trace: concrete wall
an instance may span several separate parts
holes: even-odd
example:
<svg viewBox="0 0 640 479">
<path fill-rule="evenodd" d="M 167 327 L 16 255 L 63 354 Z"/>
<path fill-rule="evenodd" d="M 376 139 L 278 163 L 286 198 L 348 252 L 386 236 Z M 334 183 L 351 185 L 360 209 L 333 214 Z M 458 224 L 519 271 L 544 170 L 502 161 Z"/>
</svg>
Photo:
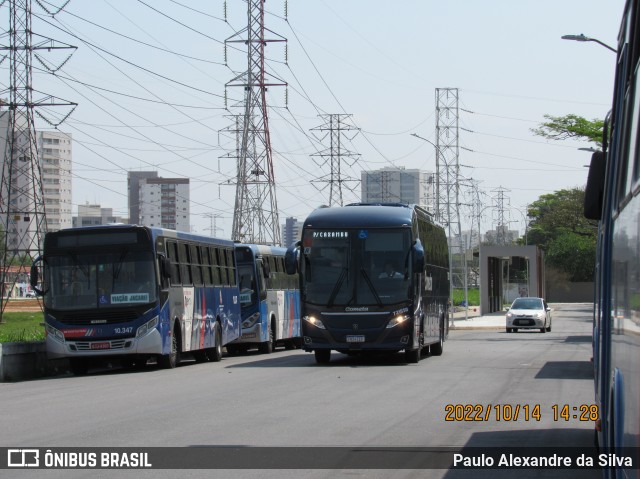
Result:
<svg viewBox="0 0 640 479">
<path fill-rule="evenodd" d="M 546 286 L 548 302 L 563 302 L 567 303 L 588 302 L 594 302 L 594 282 L 572 282 L 554 283 L 548 282 Z"/>
<path fill-rule="evenodd" d="M 48 361 L 46 353 L 46 349 L 44 341 L 39 342 L 28 342 L 0 343 L 0 382 L 17 381 L 60 374 L 68 370 L 68 361 Z"/>
</svg>

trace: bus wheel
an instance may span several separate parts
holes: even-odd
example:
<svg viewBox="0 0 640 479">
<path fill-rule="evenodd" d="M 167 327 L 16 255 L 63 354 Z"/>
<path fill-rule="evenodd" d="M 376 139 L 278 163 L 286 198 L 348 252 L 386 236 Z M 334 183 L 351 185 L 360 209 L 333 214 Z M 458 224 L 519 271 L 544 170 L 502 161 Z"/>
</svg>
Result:
<svg viewBox="0 0 640 479">
<path fill-rule="evenodd" d="M 434 356 L 438 356 L 442 355 L 443 351 L 444 342 L 442 336 L 442 332 L 440 336 L 439 342 L 431 345 L 430 348 L 430 354 Z"/>
<path fill-rule="evenodd" d="M 321 364 L 329 364 L 330 362 L 331 350 L 329 349 L 315 349 L 314 352 L 316 363 Z"/>
<path fill-rule="evenodd" d="M 209 359 L 213 362 L 217 362 L 221 361 L 222 357 L 222 340 L 220 326 L 216 320 L 214 327 L 215 331 L 214 330 L 215 338 L 215 347 L 207 349 Z M 227 352 L 229 352 L 229 348 L 227 345 Z"/>
<path fill-rule="evenodd" d="M 431 355 L 435 356 L 439 356 L 443 354 L 444 340 L 444 319 L 442 318 L 440 322 L 440 329 L 439 340 L 437 343 L 430 345 L 429 350 Z"/>
<path fill-rule="evenodd" d="M 268 354 L 272 353 L 275 348 L 275 330 L 272 323 L 269 328 L 268 335 L 269 339 L 265 342 L 259 344 L 259 352 L 263 354 Z"/>
<path fill-rule="evenodd" d="M 172 369 L 176 367 L 179 362 L 179 348 L 178 343 L 177 328 L 174 327 L 172 334 L 171 343 L 171 352 L 167 355 L 161 355 L 158 360 L 158 364 L 165 369 Z"/>
<path fill-rule="evenodd" d="M 410 363 L 414 364 L 420 362 L 421 350 L 422 349 L 418 348 L 416 349 L 406 349 L 405 352 L 405 358 L 408 363 Z"/>
<path fill-rule="evenodd" d="M 87 360 L 78 358 L 71 358 L 69 361 L 71 371 L 74 375 L 79 376 L 86 375 L 88 371 L 88 365 Z"/>
</svg>

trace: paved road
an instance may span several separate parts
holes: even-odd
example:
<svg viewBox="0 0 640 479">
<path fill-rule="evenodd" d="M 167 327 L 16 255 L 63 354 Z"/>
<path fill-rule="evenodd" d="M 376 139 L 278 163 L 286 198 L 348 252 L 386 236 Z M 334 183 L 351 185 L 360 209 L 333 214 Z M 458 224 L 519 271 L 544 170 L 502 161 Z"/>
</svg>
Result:
<svg viewBox="0 0 640 479">
<path fill-rule="evenodd" d="M 402 355 L 350 358 L 334 352 L 330 366 L 317 366 L 311 353 L 279 350 L 270 356 L 254 354 L 224 359 L 221 363 L 186 363 L 174 370 L 152 369 L 144 371 L 103 370 L 84 377 L 69 376 L 16 383 L 0 383 L 0 447 L 98 447 L 119 446 L 134 447 L 224 445 L 263 446 L 433 447 L 438 446 L 591 446 L 593 438 L 593 424 L 572 418 L 568 421 L 553 418 L 553 404 L 575 406 L 593 403 L 591 364 L 590 310 L 587 305 L 563 305 L 555 309 L 552 333 L 524 332 L 509 335 L 502 330 L 453 330 L 441 357 L 427 357 L 417 364 L 406 364 Z M 342 472 L 324 470 L 304 471 L 135 471 L 57 471 L 29 471 L 4 477 L 261 477 L 447 477 L 481 477 L 477 471 L 467 476 L 458 471 L 367 470 Z M 446 421 L 447 405 L 491 407 L 492 413 L 487 421 Z M 495 420 L 495 405 L 520 408 L 518 420 Z M 599 477 L 595 471 L 573 475 L 560 471 L 543 477 Z M 539 404 L 540 420 L 524 417 L 525 405 L 531 411 Z M 518 471 L 518 477 L 542 477 L 537 471 Z M 512 470 L 501 476 L 490 470 L 486 477 L 514 477 Z"/>
</svg>

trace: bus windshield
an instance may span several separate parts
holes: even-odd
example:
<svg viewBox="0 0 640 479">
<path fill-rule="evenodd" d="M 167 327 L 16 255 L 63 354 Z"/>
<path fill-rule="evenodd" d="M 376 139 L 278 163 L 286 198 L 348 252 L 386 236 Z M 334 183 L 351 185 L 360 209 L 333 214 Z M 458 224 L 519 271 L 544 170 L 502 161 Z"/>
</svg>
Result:
<svg viewBox="0 0 640 479">
<path fill-rule="evenodd" d="M 304 275 L 304 300 L 310 303 L 331 306 L 389 305 L 405 301 L 409 298 L 411 273 L 410 253 L 411 249 L 411 236 L 408 227 L 389 230 L 363 229 L 344 229 L 333 231 L 306 229 L 303 238 L 303 259 L 300 272 Z"/>
<path fill-rule="evenodd" d="M 84 253 L 76 254 L 71 252 L 59 255 L 50 255 L 47 259 L 47 274 L 45 278 L 45 306 L 55 310 L 72 310 L 139 305 L 156 301 L 157 295 L 157 285 L 154 267 L 154 255 L 149 251 L 130 251 L 124 249 L 119 252 L 97 253 Z"/>
</svg>

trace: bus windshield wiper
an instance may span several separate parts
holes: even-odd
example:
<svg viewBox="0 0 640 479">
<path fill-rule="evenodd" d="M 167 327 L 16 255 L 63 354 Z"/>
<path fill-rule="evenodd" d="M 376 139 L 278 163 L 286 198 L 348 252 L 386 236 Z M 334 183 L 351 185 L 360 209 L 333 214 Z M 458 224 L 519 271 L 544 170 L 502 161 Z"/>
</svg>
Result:
<svg viewBox="0 0 640 479">
<path fill-rule="evenodd" d="M 363 267 L 362 269 L 361 267 L 361 273 L 363 276 L 369 288 L 373 294 L 376 301 L 379 307 L 383 306 L 382 305 L 382 302 L 369 276 Z"/>
<path fill-rule="evenodd" d="M 343 267 L 340 275 L 332 291 L 327 304 L 330 308 L 332 306 L 345 278 L 346 278 L 348 269 L 345 267 Z"/>
</svg>

